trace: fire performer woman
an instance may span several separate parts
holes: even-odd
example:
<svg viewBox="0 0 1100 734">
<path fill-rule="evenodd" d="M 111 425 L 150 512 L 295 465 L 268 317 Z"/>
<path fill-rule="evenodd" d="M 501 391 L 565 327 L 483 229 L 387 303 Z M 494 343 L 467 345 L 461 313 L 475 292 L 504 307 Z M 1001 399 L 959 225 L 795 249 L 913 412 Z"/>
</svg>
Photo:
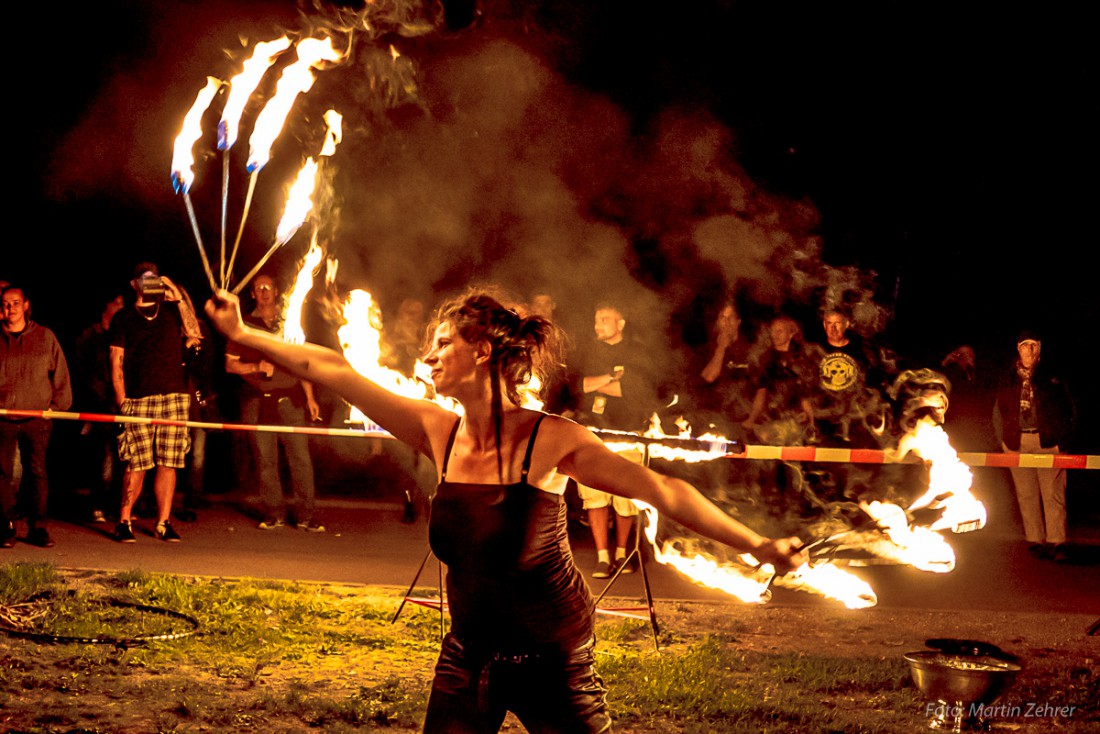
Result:
<svg viewBox="0 0 1100 734">
<path fill-rule="evenodd" d="M 522 386 L 552 363 L 558 332 L 541 316 L 521 317 L 486 292 L 472 292 L 440 307 L 426 358 L 437 393 L 457 400 L 465 410 L 462 417 L 432 402 L 398 396 L 357 374 L 339 353 L 312 344 L 294 345 L 243 324 L 237 299 L 223 289 L 206 306 L 207 315 L 230 340 L 260 352 L 299 377 L 330 388 L 398 438 L 433 459 L 440 475 L 429 524 L 430 547 L 448 567 L 447 589 L 453 625 L 439 656 L 424 726 L 424 732 L 497 732 L 510 709 L 531 732 L 610 732 L 604 686 L 594 670 L 594 601 L 572 558 L 566 533 L 566 508 L 562 496 L 546 490 L 560 471 L 584 484 L 644 502 L 693 530 L 752 555 L 784 572 L 806 560 L 796 538 L 767 539 L 729 517 L 687 483 L 655 473 L 616 455 L 588 430 L 569 420 L 520 407 Z"/>
</svg>

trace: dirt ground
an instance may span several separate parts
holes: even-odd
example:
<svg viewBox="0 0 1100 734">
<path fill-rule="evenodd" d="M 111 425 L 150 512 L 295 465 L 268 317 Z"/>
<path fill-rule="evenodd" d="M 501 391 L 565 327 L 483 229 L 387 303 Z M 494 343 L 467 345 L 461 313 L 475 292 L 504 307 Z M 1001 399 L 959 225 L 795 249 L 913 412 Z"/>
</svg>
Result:
<svg viewBox="0 0 1100 734">
<path fill-rule="evenodd" d="M 845 610 L 830 606 L 757 606 L 695 602 L 660 602 L 656 608 L 665 649 L 679 648 L 716 632 L 742 651 L 771 655 L 808 655 L 865 660 L 900 660 L 905 653 L 925 649 L 925 639 L 958 638 L 985 641 L 1019 657 L 1025 668 L 1001 701 L 1024 705 L 1075 678 L 1073 671 L 1094 671 L 1083 675 L 1084 691 L 1069 694 L 1069 700 L 1090 716 L 1096 717 L 1096 669 L 1100 638 L 1086 633 L 1096 619 L 1082 614 L 1057 615 L 1022 612 L 969 612 L 866 610 Z M 158 671 L 123 666 L 99 668 L 104 681 L 75 680 L 73 646 L 44 644 L 0 635 L 0 673 L 32 673 L 44 683 L 17 695 L 0 695 L 0 731 L 317 731 L 298 720 L 265 720 L 232 711 L 249 711 L 258 687 L 275 692 L 301 685 L 300 671 L 265 670 L 253 684 L 218 679 L 217 672 L 196 667 L 164 674 Z M 431 673 L 431 653 L 411 659 L 392 659 L 392 670 L 358 668 L 347 658 L 316 661 L 308 668 L 331 689 L 353 691 L 367 678 L 376 680 L 398 673 L 425 685 Z M 216 696 L 225 712 L 224 725 L 208 721 L 199 727 L 179 726 L 177 720 L 163 713 L 159 719 L 139 702 L 164 695 L 192 701 L 196 709 L 208 706 L 200 697 Z M 1048 720 L 1019 722 L 1005 728 L 1022 732 L 1077 731 L 1082 712 L 1067 730 Z M 906 731 L 922 731 L 926 723 L 919 714 L 920 698 L 914 688 L 912 712 L 900 712 Z M 683 729 L 656 723 L 615 728 L 619 732 L 677 732 Z M 336 594 L 388 595 L 393 591 L 368 587 L 337 587 Z M 647 629 L 634 632 L 639 645 L 652 644 Z M 74 693 L 79 689 L 80 717 L 73 716 Z M 377 731 L 409 731 L 408 727 L 393 730 L 366 724 L 362 728 Z M 505 731 L 523 731 L 516 721 L 508 721 Z M 175 709 L 173 715 L 184 716 L 188 712 Z"/>
</svg>

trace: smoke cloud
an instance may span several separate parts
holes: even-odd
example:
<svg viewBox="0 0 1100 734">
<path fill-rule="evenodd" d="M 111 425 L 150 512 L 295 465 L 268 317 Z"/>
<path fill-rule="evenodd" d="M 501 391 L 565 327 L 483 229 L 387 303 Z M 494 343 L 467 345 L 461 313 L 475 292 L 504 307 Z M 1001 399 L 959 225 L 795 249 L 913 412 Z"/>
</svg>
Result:
<svg viewBox="0 0 1100 734">
<path fill-rule="evenodd" d="M 195 38 L 179 37 L 180 17 L 152 24 L 146 55 L 119 66 L 59 148 L 53 162 L 50 193 L 55 199 L 128 196 L 154 211 L 179 213 L 167 181 L 171 144 L 188 103 L 207 74 L 229 79 L 256 41 L 277 37 L 285 28 L 333 33 L 351 52 L 345 64 L 320 73 L 312 91 L 298 102 L 269 166 L 260 175 L 240 261 L 249 264 L 267 247 L 289 178 L 323 133 L 322 114 L 331 105 L 345 116 L 345 141 L 326 167 L 332 184 L 321 208 L 322 239 L 341 262 L 341 278 L 392 301 L 410 295 L 432 301 L 471 282 L 496 282 L 524 298 L 533 288 L 547 288 L 585 324 L 597 300 L 619 301 L 636 331 L 661 344 L 673 314 L 696 294 L 699 282 L 716 278 L 770 308 L 817 297 L 828 278 L 820 262 L 817 212 L 809 202 L 788 200 L 755 184 L 734 158 L 735 136 L 704 109 L 676 107 L 642 118 L 605 97 L 566 81 L 517 29 L 504 22 L 456 35 L 430 34 L 429 18 L 392 3 L 383 19 L 363 14 L 308 14 L 296 19 L 220 13 L 216 6 L 188 6 L 186 27 L 204 31 Z M 196 147 L 198 180 L 192 193 L 208 232 L 218 224 L 220 169 L 212 141 L 216 114 L 210 114 L 211 133 Z M 290 272 L 309 239 L 307 226 L 272 263 Z M 241 210 L 246 175 L 234 164 L 230 194 L 230 220 Z M 265 91 L 263 86 L 243 119 L 241 149 Z M 181 215 L 172 226 L 187 226 Z"/>
</svg>

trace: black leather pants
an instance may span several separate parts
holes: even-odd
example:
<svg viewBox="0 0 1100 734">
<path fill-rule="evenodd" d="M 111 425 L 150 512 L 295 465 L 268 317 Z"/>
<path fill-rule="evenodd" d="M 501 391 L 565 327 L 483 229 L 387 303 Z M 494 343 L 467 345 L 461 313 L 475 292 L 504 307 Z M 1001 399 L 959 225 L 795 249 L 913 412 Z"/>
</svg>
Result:
<svg viewBox="0 0 1100 734">
<path fill-rule="evenodd" d="M 607 713 L 605 699 L 606 689 L 593 668 L 594 639 L 573 651 L 515 655 L 471 650 L 450 633 L 445 637 L 437 664 L 424 727 L 425 734 L 491 734 L 498 732 L 507 712 L 511 710 L 531 734 L 599 734 L 611 731 L 611 720 Z"/>
</svg>

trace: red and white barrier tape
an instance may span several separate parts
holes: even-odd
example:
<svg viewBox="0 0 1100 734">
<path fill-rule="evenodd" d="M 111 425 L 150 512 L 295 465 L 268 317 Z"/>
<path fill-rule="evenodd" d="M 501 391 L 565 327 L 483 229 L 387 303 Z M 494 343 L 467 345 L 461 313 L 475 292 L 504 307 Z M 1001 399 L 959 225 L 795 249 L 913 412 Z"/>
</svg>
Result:
<svg viewBox="0 0 1100 734">
<path fill-rule="evenodd" d="M 773 460 L 873 464 L 906 463 L 897 459 L 893 452 L 879 450 L 812 447 L 788 447 L 748 445 L 744 454 L 731 454 L 730 457 L 758 460 Z M 958 459 L 972 467 L 1008 467 L 1087 469 L 1100 469 L 1100 455 L 1050 454 L 1005 453 L 981 453 L 961 452 Z"/>
<path fill-rule="evenodd" d="M 183 421 L 132 416 L 92 413 L 0 409 L 0 417 L 8 416 L 18 418 L 41 418 L 72 421 L 172 426 L 218 430 L 250 432 L 293 433 L 321 436 L 334 436 L 364 438 L 393 438 L 390 434 L 373 424 L 360 429 L 343 429 L 309 426 L 256 425 L 246 424 L 193 421 Z"/>
<path fill-rule="evenodd" d="M 0 409 L 0 417 L 27 418 L 42 418 L 74 421 L 179 426 L 216 430 L 251 432 L 295 433 L 308 435 L 365 438 L 393 438 L 391 434 L 372 424 L 360 429 L 296 426 L 258 425 L 193 421 L 177 421 L 130 416 L 93 413 Z M 880 450 L 828 448 L 820 447 L 747 445 L 745 453 L 727 454 L 722 458 L 759 460 L 802 461 L 828 463 L 880 464 L 909 463 L 898 459 L 893 452 Z M 1100 455 L 1001 453 L 959 453 L 959 459 L 970 467 L 1100 469 Z M 623 440 L 622 433 L 614 433 L 608 440 L 619 442 Z"/>
</svg>

